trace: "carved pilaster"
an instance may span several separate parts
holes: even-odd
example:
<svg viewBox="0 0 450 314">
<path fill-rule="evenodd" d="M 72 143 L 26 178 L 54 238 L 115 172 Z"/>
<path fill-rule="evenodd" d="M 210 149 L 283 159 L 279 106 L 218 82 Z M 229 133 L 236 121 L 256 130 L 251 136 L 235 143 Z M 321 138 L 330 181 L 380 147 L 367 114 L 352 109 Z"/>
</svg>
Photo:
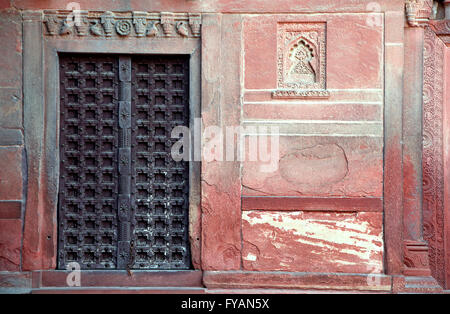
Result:
<svg viewBox="0 0 450 314">
<path fill-rule="evenodd" d="M 444 73 L 444 64 L 445 44 L 439 39 L 431 28 L 425 27 L 425 33 L 424 54 L 423 87 L 423 199 L 424 240 L 429 244 L 429 262 L 433 277 L 442 285 L 445 283 L 444 230 L 444 168 L 443 133 Z"/>
</svg>

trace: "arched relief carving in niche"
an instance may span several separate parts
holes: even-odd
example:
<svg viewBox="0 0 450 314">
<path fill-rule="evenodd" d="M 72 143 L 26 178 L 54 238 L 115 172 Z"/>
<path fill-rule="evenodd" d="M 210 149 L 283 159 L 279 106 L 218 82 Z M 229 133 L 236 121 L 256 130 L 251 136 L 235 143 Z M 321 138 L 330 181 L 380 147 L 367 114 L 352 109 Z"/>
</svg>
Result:
<svg viewBox="0 0 450 314">
<path fill-rule="evenodd" d="M 288 57 L 286 61 L 288 71 L 286 75 L 287 82 L 291 83 L 295 83 L 312 84 L 317 82 L 318 71 L 317 56 L 317 50 L 314 45 L 304 38 L 302 37 L 293 41 L 290 47 Z"/>
<path fill-rule="evenodd" d="M 277 90 L 271 95 L 275 98 L 324 98 L 329 97 L 329 93 L 326 89 L 326 22 L 280 22 L 278 25 L 277 48 L 278 68 L 278 79 Z"/>
</svg>

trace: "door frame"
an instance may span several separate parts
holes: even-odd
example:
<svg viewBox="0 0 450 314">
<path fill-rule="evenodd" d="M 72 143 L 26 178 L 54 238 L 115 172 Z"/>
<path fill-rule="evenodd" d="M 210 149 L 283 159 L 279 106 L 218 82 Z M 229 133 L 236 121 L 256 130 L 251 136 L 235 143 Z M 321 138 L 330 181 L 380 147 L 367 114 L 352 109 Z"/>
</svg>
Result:
<svg viewBox="0 0 450 314">
<path fill-rule="evenodd" d="M 31 11 L 23 13 L 24 25 L 24 51 L 23 55 L 24 91 L 24 127 L 28 169 L 28 179 L 24 239 L 23 270 L 38 270 L 55 269 L 57 265 L 57 212 L 59 181 L 59 130 L 60 126 L 59 71 L 59 53 L 138 54 L 144 55 L 159 54 L 190 55 L 189 101 L 190 117 L 190 130 L 194 129 L 195 118 L 200 118 L 201 112 L 201 47 L 200 34 L 191 33 L 186 37 L 173 33 L 169 36 L 154 37 L 133 35 L 112 37 L 96 36 L 88 31 L 87 35 L 80 36 L 72 29 L 73 34 L 67 35 L 62 33 L 54 34 L 45 31 L 44 24 L 46 14 L 68 15 L 70 11 L 54 11 L 50 12 Z M 189 171 L 190 175 L 189 210 L 189 233 L 192 264 L 195 269 L 199 269 L 201 264 L 200 195 L 200 162 L 190 162 Z M 193 17 L 186 14 L 166 14 L 157 15 L 162 19 L 168 16 L 172 19 L 168 23 L 175 27 L 176 19 L 199 25 L 201 21 L 198 14 Z M 127 17 L 130 24 L 136 13 L 129 13 Z"/>
</svg>

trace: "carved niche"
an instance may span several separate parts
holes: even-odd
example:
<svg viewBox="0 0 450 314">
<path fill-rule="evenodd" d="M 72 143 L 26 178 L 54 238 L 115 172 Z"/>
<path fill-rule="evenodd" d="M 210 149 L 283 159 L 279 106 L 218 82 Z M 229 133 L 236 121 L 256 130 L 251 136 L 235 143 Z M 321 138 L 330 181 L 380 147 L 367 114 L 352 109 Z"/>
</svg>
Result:
<svg viewBox="0 0 450 314">
<path fill-rule="evenodd" d="M 57 11 L 44 11 L 44 23 L 47 36 L 80 36 L 103 37 L 107 38 L 116 37 L 172 37 L 195 38 L 200 37 L 201 29 L 201 14 L 195 13 L 171 13 L 167 12 L 157 13 L 151 13 L 138 11 L 132 12 L 115 12 L 107 11 L 103 12 L 95 11 L 77 11 L 59 10 Z"/>
<path fill-rule="evenodd" d="M 273 97 L 282 98 L 328 97 L 329 93 L 326 89 L 326 22 L 309 23 L 295 23 L 287 22 L 278 24 L 277 45 L 278 71 L 277 90 L 273 93 Z"/>
</svg>

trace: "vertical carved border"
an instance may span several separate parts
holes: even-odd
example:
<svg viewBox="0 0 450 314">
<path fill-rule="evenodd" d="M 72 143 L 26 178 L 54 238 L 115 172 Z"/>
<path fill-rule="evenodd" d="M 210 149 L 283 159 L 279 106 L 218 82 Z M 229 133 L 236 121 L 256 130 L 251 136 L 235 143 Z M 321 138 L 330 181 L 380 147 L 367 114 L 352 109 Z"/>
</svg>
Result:
<svg viewBox="0 0 450 314">
<path fill-rule="evenodd" d="M 429 244 L 429 261 L 433 277 L 443 286 L 445 281 L 444 268 L 444 191 L 443 154 L 443 92 L 444 72 L 443 74 L 445 45 L 428 26 L 425 30 L 424 59 L 423 118 L 423 208 L 424 230 L 424 238 Z"/>
</svg>

